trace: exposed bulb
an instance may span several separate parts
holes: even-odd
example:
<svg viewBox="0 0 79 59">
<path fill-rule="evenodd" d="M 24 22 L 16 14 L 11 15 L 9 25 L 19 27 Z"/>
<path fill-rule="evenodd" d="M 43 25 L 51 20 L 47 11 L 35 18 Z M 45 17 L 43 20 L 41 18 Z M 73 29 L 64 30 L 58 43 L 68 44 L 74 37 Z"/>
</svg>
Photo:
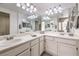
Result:
<svg viewBox="0 0 79 59">
<path fill-rule="evenodd" d="M 34 12 L 38 11 L 36 10 L 38 9 L 34 8 Z"/>
<path fill-rule="evenodd" d="M 30 8 L 33 9 L 34 7 L 32 4 Z"/>
<path fill-rule="evenodd" d="M 27 8 L 26 11 L 29 11 L 29 8 Z"/>
<path fill-rule="evenodd" d="M 62 5 L 59 5 L 58 11 L 60 14 L 63 10 L 64 9 L 60 6 Z"/>
<path fill-rule="evenodd" d="M 45 11 L 45 14 L 48 14 L 48 11 Z"/>
<path fill-rule="evenodd" d="M 54 9 L 54 13 L 58 13 L 56 6 Z"/>
<path fill-rule="evenodd" d="M 30 7 L 30 3 L 27 3 L 27 7 Z"/>
<path fill-rule="evenodd" d="M 50 9 L 49 11 L 51 14 L 52 10 L 52 9 Z"/>
<path fill-rule="evenodd" d="M 25 6 L 22 6 L 22 9 L 25 9 Z"/>
<path fill-rule="evenodd" d="M 17 7 L 21 7 L 21 4 L 19 3 L 16 4 Z"/>
</svg>

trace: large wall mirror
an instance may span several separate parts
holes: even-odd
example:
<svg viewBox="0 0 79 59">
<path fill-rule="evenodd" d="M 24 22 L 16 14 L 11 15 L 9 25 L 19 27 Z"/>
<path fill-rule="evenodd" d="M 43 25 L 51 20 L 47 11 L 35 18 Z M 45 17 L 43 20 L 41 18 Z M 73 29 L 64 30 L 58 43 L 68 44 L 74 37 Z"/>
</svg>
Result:
<svg viewBox="0 0 79 59">
<path fill-rule="evenodd" d="M 4 12 L 0 12 L 0 36 L 5 35 L 6 35 L 10 34 L 10 15 L 9 14 Z"/>
</svg>

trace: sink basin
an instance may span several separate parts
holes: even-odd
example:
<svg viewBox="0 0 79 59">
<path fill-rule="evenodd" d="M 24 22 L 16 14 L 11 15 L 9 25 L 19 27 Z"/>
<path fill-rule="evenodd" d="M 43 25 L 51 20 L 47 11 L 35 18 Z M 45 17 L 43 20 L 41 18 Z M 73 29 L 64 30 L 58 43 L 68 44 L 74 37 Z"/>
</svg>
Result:
<svg viewBox="0 0 79 59">
<path fill-rule="evenodd" d="M 32 37 L 36 37 L 38 35 L 31 35 Z"/>
<path fill-rule="evenodd" d="M 12 44 L 14 44 L 21 41 L 21 39 L 15 39 L 11 40 L 1 40 L 0 43 L 0 47 L 4 47 L 8 46 Z"/>
</svg>

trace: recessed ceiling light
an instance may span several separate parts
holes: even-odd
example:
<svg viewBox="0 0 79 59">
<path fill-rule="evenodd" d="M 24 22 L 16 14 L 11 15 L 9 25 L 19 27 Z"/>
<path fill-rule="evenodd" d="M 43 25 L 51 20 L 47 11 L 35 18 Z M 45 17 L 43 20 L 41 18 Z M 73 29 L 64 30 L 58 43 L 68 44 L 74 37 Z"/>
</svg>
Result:
<svg viewBox="0 0 79 59">
<path fill-rule="evenodd" d="M 21 7 L 21 4 L 19 3 L 16 4 L 17 7 Z"/>
</svg>

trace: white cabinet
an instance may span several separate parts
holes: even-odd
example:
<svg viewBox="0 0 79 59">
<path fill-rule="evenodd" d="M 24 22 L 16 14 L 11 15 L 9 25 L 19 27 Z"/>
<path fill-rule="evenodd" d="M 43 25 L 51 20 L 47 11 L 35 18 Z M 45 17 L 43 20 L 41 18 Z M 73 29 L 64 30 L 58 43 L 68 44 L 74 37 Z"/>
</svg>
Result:
<svg viewBox="0 0 79 59">
<path fill-rule="evenodd" d="M 39 38 L 35 39 L 31 41 L 31 56 L 39 56 Z"/>
<path fill-rule="evenodd" d="M 31 56 L 39 56 L 39 44 L 35 44 L 35 45 L 31 47 Z"/>
<path fill-rule="evenodd" d="M 15 56 L 27 49 L 30 48 L 30 44 L 31 43 L 27 42 L 23 44 L 18 45 L 20 46 L 12 47 L 11 49 L 7 49 L 7 50 L 2 52 L 1 54 L 0 52 L 0 56 Z"/>
<path fill-rule="evenodd" d="M 62 43 L 58 43 L 58 55 L 61 56 L 76 56 L 76 46 L 74 46 Z"/>
<path fill-rule="evenodd" d="M 17 56 L 30 56 L 30 49 L 28 49 L 24 51 Z"/>
<path fill-rule="evenodd" d="M 40 40 L 40 56 L 44 51 L 44 37 L 41 37 Z"/>
<path fill-rule="evenodd" d="M 61 56 L 76 56 L 77 54 L 76 45 L 76 41 L 70 39 L 66 39 L 60 38 L 58 40 L 58 55 Z"/>
<path fill-rule="evenodd" d="M 45 43 L 45 51 L 50 54 L 53 55 L 57 55 L 57 41 L 54 37 L 48 36 L 46 36 L 45 39 L 46 40 Z"/>
</svg>

